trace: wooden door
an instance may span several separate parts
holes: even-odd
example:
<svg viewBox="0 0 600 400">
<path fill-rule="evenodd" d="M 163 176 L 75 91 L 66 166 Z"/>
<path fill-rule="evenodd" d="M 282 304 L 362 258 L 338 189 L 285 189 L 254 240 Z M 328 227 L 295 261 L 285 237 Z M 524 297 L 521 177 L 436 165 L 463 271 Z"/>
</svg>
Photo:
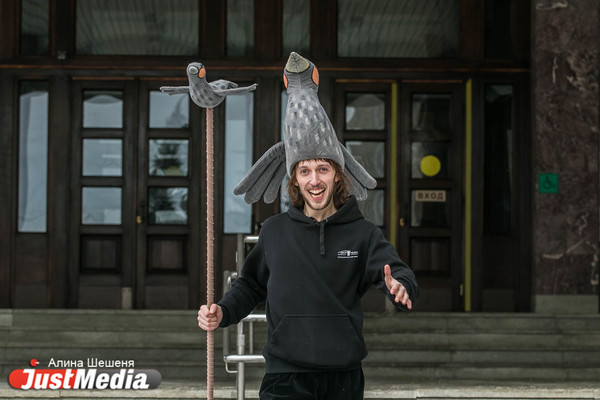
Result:
<svg viewBox="0 0 600 400">
<path fill-rule="evenodd" d="M 464 87 L 461 82 L 431 83 L 420 83 L 402 82 L 400 86 L 399 106 L 400 110 L 399 117 L 400 136 L 398 153 L 400 158 L 398 174 L 399 202 L 399 224 L 398 247 L 415 272 L 421 291 L 418 309 L 422 311 L 459 311 L 464 309 L 463 294 L 463 262 L 462 255 L 463 237 L 464 123 Z"/>
<path fill-rule="evenodd" d="M 72 192 L 70 305 L 81 308 L 189 308 L 197 305 L 200 272 L 203 268 L 200 242 L 203 223 L 201 216 L 201 175 L 203 160 L 200 110 L 190 106 L 189 96 L 168 96 L 159 91 L 160 85 L 185 83 L 128 78 L 117 80 L 78 79 L 73 83 Z"/>
</svg>

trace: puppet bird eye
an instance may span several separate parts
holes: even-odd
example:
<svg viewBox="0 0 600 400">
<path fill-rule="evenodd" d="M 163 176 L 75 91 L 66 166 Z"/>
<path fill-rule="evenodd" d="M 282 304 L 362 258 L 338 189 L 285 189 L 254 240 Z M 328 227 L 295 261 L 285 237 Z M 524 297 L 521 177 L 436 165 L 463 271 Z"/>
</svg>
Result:
<svg viewBox="0 0 600 400">
<path fill-rule="evenodd" d="M 188 72 L 190 75 L 194 75 L 198 74 L 199 71 L 197 67 L 193 66 L 191 66 L 188 68 Z"/>
</svg>

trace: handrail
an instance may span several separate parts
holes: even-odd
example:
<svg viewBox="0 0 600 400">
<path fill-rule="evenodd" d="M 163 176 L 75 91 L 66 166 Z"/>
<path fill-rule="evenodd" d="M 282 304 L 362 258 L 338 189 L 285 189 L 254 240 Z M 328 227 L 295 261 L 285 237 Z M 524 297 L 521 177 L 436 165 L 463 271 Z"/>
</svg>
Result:
<svg viewBox="0 0 600 400">
<path fill-rule="evenodd" d="M 265 358 L 259 354 L 252 354 L 254 351 L 254 322 L 266 322 L 266 314 L 251 314 L 240 321 L 237 325 L 236 348 L 237 354 L 229 354 L 229 327 L 223 329 L 223 359 L 225 363 L 225 368 L 228 373 L 237 374 L 236 378 L 237 400 L 245 400 L 245 363 L 256 364 L 265 363 Z M 243 263 L 245 249 L 244 248 L 245 243 L 258 243 L 258 236 L 238 234 L 237 239 L 236 264 L 236 271 L 224 271 L 223 288 L 225 293 L 229 290 L 233 281 L 240 275 Z M 250 354 L 245 354 L 246 335 L 244 333 L 244 324 L 249 323 L 249 350 Z M 237 364 L 237 370 L 229 370 L 229 364 Z"/>
<path fill-rule="evenodd" d="M 230 355 L 224 357 L 224 361 L 227 363 L 255 363 L 257 364 L 266 362 L 264 356 L 260 355 Z"/>
</svg>

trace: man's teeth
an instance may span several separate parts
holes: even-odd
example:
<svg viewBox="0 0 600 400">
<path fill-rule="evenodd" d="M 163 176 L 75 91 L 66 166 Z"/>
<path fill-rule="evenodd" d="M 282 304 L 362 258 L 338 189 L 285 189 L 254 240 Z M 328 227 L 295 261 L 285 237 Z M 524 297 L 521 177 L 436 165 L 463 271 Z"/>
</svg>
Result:
<svg viewBox="0 0 600 400">
<path fill-rule="evenodd" d="M 321 189 L 317 190 L 308 190 L 310 191 L 308 192 L 312 194 L 310 195 L 317 196 L 323 193 L 324 191 L 324 189 Z"/>
</svg>

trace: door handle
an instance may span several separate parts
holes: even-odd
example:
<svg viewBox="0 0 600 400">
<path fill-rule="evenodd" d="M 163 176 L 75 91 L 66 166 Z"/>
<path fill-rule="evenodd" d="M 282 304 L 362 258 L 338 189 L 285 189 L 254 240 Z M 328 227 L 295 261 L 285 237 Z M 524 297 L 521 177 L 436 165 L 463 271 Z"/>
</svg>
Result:
<svg viewBox="0 0 600 400">
<path fill-rule="evenodd" d="M 399 221 L 399 223 L 400 227 L 404 227 L 405 225 L 405 221 L 403 217 L 401 217 Z"/>
<path fill-rule="evenodd" d="M 136 219 L 136 223 L 138 224 L 142 224 L 143 220 L 143 216 L 147 215 L 146 214 L 146 203 L 147 202 L 143 201 L 139 204 L 138 209 L 138 211 Z"/>
</svg>

